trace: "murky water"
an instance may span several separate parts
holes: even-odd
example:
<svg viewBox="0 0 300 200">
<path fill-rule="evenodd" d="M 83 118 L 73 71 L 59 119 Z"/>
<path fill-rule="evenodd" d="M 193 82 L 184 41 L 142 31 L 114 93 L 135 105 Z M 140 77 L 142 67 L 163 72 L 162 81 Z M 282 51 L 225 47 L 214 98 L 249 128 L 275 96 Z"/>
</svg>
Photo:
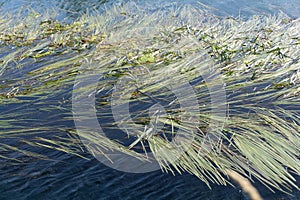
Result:
<svg viewBox="0 0 300 200">
<path fill-rule="evenodd" d="M 187 174 L 173 176 L 172 174 L 164 174 L 159 171 L 143 174 L 132 174 L 120 172 L 109 168 L 99 162 L 90 155 L 85 155 L 91 160 L 86 160 L 67 154 L 47 149 L 36 149 L 35 151 L 49 156 L 54 160 L 49 161 L 30 158 L 11 152 L 6 152 L 11 157 L 15 157 L 24 160 L 24 164 L 20 164 L 16 165 L 8 161 L 0 160 L 0 199 L 75 199 L 169 199 L 180 200 L 209 199 L 213 200 L 224 199 L 248 199 L 238 187 L 235 188 L 213 185 L 211 190 L 203 183 L 195 177 Z M 242 0 L 223 0 L 217 1 L 202 0 L 201 2 L 207 5 L 214 7 L 213 11 L 217 14 L 223 15 L 242 16 L 246 17 L 258 13 L 273 14 L 282 11 L 295 18 L 300 17 L 300 4 L 299 0 L 284 1 L 276 0 L 265 0 L 261 1 L 257 0 L 250 1 Z M 61 12 L 61 18 L 74 18 L 87 10 L 97 10 L 103 8 L 104 2 L 108 6 L 114 3 L 120 3 L 120 1 L 115 2 L 102 0 L 76 1 L 77 0 L 39 0 L 9 0 L 7 1 L 0 1 L 0 12 L 14 12 L 21 6 L 31 6 L 38 9 L 58 7 L 58 12 Z M 53 131 L 47 134 L 64 134 L 59 132 L 59 128 L 74 129 L 74 123 L 70 121 L 60 124 L 51 117 L 61 118 L 71 115 L 71 105 L 69 101 L 61 104 L 50 98 L 43 101 L 44 105 L 39 105 L 41 108 L 45 106 L 60 106 L 70 110 L 67 114 L 65 112 L 49 113 L 41 109 L 31 102 L 21 105 L 15 104 L 14 107 L 5 107 L 0 105 L 0 113 L 11 112 L 15 109 L 36 110 L 35 115 L 31 116 L 27 119 L 23 116 L 19 118 L 17 124 L 27 124 L 32 127 L 46 125 L 53 125 Z M 300 199 L 300 192 L 294 192 L 292 197 L 278 191 L 274 194 L 257 183 L 256 185 L 265 199 Z M 62 93 L 57 99 L 66 99 L 70 98 Z M 157 6 L 161 3 L 171 3 L 167 1 L 151 2 Z M 197 4 L 196 1 L 185 1 L 185 3 Z M 6 142 L 17 142 L 17 139 Z M 11 73 L 16 78 L 18 74 Z M 7 79 L 10 77 L 1 77 L 1 79 Z M 25 149 L 29 147 L 24 146 Z"/>
</svg>

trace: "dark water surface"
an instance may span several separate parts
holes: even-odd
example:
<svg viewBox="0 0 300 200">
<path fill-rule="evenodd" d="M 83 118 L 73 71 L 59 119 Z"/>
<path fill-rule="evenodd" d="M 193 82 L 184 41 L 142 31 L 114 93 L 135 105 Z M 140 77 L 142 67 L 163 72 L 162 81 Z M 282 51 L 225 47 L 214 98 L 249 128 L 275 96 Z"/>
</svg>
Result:
<svg viewBox="0 0 300 200">
<path fill-rule="evenodd" d="M 85 155 L 91 160 L 87 160 L 60 152 L 40 148 L 34 151 L 47 155 L 54 160 L 49 161 L 31 158 L 15 153 L 7 152 L 7 156 L 19 158 L 24 160 L 24 164 L 20 164 L 16 165 L 8 161 L 0 160 L 0 200 L 27 199 L 120 199 L 164 199 L 185 200 L 204 199 L 217 200 L 221 199 L 236 200 L 248 199 L 239 187 L 234 188 L 229 186 L 228 187 L 212 185 L 212 190 L 195 177 L 188 174 L 178 175 L 166 174 L 159 171 L 142 174 L 133 174 L 116 171 L 100 163 L 90 155 Z M 222 15 L 247 16 L 260 13 L 273 14 L 282 11 L 295 18 L 300 17 L 300 0 L 255 0 L 251 1 L 241 0 L 224 0 L 216 1 L 202 0 L 201 2 L 216 8 L 215 12 Z M 120 1 L 91 0 L 87 1 L 65 0 L 26 0 L 6 0 L 0 2 L 0 8 L 1 14 L 7 12 L 15 12 L 20 6 L 32 6 L 41 9 L 55 7 L 59 7 L 58 12 L 61 12 L 62 18 L 66 17 L 73 18 L 84 12 L 89 8 L 90 10 L 102 8 L 104 2 L 108 5 L 115 3 L 120 3 Z M 74 123 L 70 121 L 64 124 L 60 124 L 47 117 L 53 116 L 53 113 L 48 113 L 37 107 L 29 101 L 26 105 L 14 105 L 14 107 L 5 107 L 0 105 L 0 119 L 1 113 L 10 112 L 14 109 L 36 110 L 35 115 L 28 117 L 29 119 L 22 118 L 18 123 L 26 123 L 31 127 L 36 127 L 45 125 L 49 126 L 53 123 L 53 131 L 48 134 L 59 134 L 58 128 L 64 128 L 75 129 Z M 261 185 L 262 184 L 255 184 L 265 199 L 300 199 L 300 192 L 294 192 L 292 197 L 278 191 L 274 194 Z M 71 116 L 71 107 L 70 103 L 59 104 L 55 99 L 46 99 L 42 107 L 46 105 L 61 106 L 70 110 L 69 116 Z M 65 117 L 69 114 L 58 112 L 54 114 L 58 118 Z M 154 6 L 160 3 L 168 3 L 168 1 L 153 1 Z M 61 94 L 57 99 L 66 99 L 71 98 Z M 184 1 L 188 3 L 196 4 L 196 1 Z M 7 79 L 9 77 L 0 77 L 0 80 Z M 17 77 L 17 73 L 11 75 Z M 29 147 L 24 146 L 25 149 Z"/>
</svg>

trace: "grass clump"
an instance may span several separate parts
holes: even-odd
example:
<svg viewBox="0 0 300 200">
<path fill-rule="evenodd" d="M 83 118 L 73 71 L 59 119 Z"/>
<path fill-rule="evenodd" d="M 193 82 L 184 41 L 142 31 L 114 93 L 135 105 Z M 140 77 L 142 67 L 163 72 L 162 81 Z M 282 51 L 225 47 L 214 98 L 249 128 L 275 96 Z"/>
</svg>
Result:
<svg viewBox="0 0 300 200">
<path fill-rule="evenodd" d="M 79 136 L 99 146 L 99 152 L 91 153 L 103 153 L 100 149 L 109 149 L 137 157 L 142 160 L 147 160 L 147 156 L 137 155 L 138 148 L 152 153 L 163 171 L 186 171 L 193 174 L 206 183 L 228 184 L 227 173 L 230 169 L 249 178 L 255 177 L 267 186 L 282 189 L 298 188 L 293 174 L 300 175 L 299 149 L 300 111 L 299 69 L 300 31 L 299 19 L 289 19 L 285 15 L 273 16 L 254 16 L 247 20 L 217 17 L 198 8 L 186 6 L 175 9 L 165 9 L 154 11 L 144 10 L 133 4 L 112 8 L 101 14 L 86 15 L 69 24 L 53 20 L 48 16 L 39 15 L 33 21 L 32 16 L 16 21 L 10 16 L 2 16 L 0 30 L 1 79 L 0 98 L 1 106 L 17 105 L 19 109 L 29 101 L 35 107 L 22 112 L 14 107 L 3 111 L 1 123 L 4 129 L 0 133 L 1 138 L 22 138 L 24 127 L 22 119 L 28 118 L 29 113 L 46 112 L 50 114 L 56 126 L 45 123 L 42 127 L 30 131 L 30 139 L 21 139 L 24 143 L 34 146 L 45 147 L 81 156 Z M 95 66 L 98 73 L 103 75 L 98 84 L 96 108 L 101 110 L 101 117 L 109 119 L 101 125 L 108 130 L 118 133 L 117 125 L 111 116 L 110 103 L 113 88 L 122 77 L 131 77 L 126 90 L 113 94 L 121 97 L 116 103 L 120 105 L 124 104 L 125 93 L 135 87 L 130 100 L 130 106 L 143 105 L 150 101 L 176 102 L 165 109 L 167 114 L 156 119 L 163 125 L 164 130 L 148 134 L 138 128 L 142 126 L 149 126 L 149 119 L 144 116 L 146 111 L 133 110 L 131 114 L 135 122 L 127 132 L 130 142 L 106 137 L 99 138 L 92 133 L 87 135 L 70 129 L 64 124 L 73 120 L 70 112 L 72 85 L 76 76 L 94 70 Z M 193 86 L 198 102 L 187 106 L 190 112 L 186 113 L 178 108 L 179 103 L 165 86 L 174 84 L 174 79 L 178 84 L 185 80 Z M 226 101 L 216 105 L 211 102 L 211 95 L 222 94 L 222 88 L 217 87 L 209 93 L 207 88 L 214 88 L 219 82 L 206 82 L 200 79 L 201 75 L 209 73 L 209 77 L 216 77 L 219 69 L 226 89 Z M 179 142 L 175 147 L 168 141 L 177 134 L 193 135 L 192 143 Z M 220 106 L 226 106 L 226 118 L 215 116 L 210 112 Z M 209 129 L 210 124 L 223 124 L 221 129 Z M 50 131 L 60 134 L 50 137 L 44 132 Z M 80 89 L 88 92 L 93 85 L 88 85 Z M 52 106 L 44 105 L 48 101 L 55 102 Z M 1 143 L 1 149 L 8 149 L 7 145 Z M 184 96 L 183 100 L 188 100 L 190 96 Z M 69 135 L 67 139 L 61 136 L 65 134 Z M 55 114 L 59 109 L 60 115 Z M 194 59 L 201 57 L 201 61 Z M 130 123 L 124 119 L 123 123 Z M 175 133 L 179 129 L 184 131 Z"/>
</svg>

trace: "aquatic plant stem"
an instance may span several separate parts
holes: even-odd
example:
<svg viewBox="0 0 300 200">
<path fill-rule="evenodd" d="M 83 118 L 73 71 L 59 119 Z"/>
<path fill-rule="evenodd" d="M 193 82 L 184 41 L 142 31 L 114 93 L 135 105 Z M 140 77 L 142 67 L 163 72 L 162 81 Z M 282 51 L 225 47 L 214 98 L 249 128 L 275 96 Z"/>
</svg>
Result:
<svg viewBox="0 0 300 200">
<path fill-rule="evenodd" d="M 256 188 L 252 185 L 250 181 L 236 172 L 232 170 L 227 170 L 227 173 L 229 177 L 239 184 L 244 192 L 248 194 L 251 199 L 252 200 L 262 200 L 262 198 Z"/>
</svg>

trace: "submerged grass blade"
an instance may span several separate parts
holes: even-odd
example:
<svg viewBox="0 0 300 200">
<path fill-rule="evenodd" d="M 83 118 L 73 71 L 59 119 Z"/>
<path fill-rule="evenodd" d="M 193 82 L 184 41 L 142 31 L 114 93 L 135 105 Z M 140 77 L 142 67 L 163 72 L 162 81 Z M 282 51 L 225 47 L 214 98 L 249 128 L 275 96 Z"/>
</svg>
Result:
<svg viewBox="0 0 300 200">
<path fill-rule="evenodd" d="M 133 149 L 139 145 L 145 152 L 151 150 L 163 171 L 180 172 L 186 171 L 196 176 L 207 184 L 213 183 L 225 185 L 229 183 L 227 177 L 228 171 L 232 170 L 250 179 L 254 176 L 268 187 L 280 189 L 298 188 L 292 173 L 300 175 L 299 149 L 300 113 L 299 88 L 300 19 L 287 19 L 286 15 L 272 16 L 255 16 L 246 20 L 239 20 L 220 18 L 192 6 L 184 6 L 173 10 L 163 9 L 152 12 L 132 4 L 124 4 L 93 15 L 85 15 L 70 23 L 59 22 L 41 14 L 27 17 L 23 20 L 16 20 L 11 16 L 1 16 L 0 35 L 0 79 L 1 83 L 0 90 L 1 130 L 0 139 L 18 138 L 28 145 L 56 150 L 82 157 L 81 152 L 84 149 L 80 143 L 80 138 L 90 142 L 91 146 L 84 148 L 94 154 L 104 154 L 105 150 L 119 151 L 147 162 L 148 156 L 140 154 Z M 101 125 L 112 132 L 118 130 L 118 122 L 113 121 L 110 105 L 113 91 L 121 78 L 128 77 L 124 89 L 113 94 L 121 98 L 114 102 L 120 106 L 125 105 L 126 97 L 132 106 L 154 102 L 168 102 L 165 115 L 159 116 L 156 121 L 164 126 L 163 132 L 159 130 L 154 133 L 139 130 L 141 123 L 145 128 L 149 120 L 146 115 L 148 110 L 133 110 L 131 114 L 136 119 L 133 123 L 124 118 L 122 123 L 131 123 L 132 127 L 127 130 L 128 145 L 119 138 L 112 139 L 98 134 L 91 129 L 88 135 L 81 131 L 69 131 L 68 124 L 72 118 L 71 107 L 73 82 L 77 75 L 82 75 L 94 70 L 101 75 L 97 84 L 87 84 L 74 92 L 82 92 L 82 96 L 95 96 L 100 99 L 95 106 L 104 121 Z M 178 98 L 174 98 L 166 86 L 186 82 L 192 85 L 197 101 L 182 110 Z M 218 69 L 225 85 L 227 102 L 221 102 L 216 105 L 212 104 L 211 97 L 223 93 L 217 86 L 217 81 L 206 81 L 203 77 L 207 74 L 207 80 L 214 80 L 219 74 L 213 69 Z M 46 159 L 41 155 L 35 154 L 1 142 L 1 149 L 21 152 L 26 155 Z M 38 112 L 48 116 L 53 122 L 43 122 L 41 128 L 29 128 L 23 126 L 41 123 Z M 192 143 L 185 140 L 174 143 L 169 142 L 178 134 L 193 136 Z M 227 108 L 226 119 L 210 112 L 223 106 Z M 60 129 L 66 136 L 48 137 L 47 133 Z M 223 123 L 221 130 L 210 130 L 209 125 L 213 123 Z M 92 87 L 96 87 L 96 91 L 86 94 Z M 190 97 L 185 95 L 181 100 L 188 101 Z M 109 161 L 111 155 L 104 155 Z M 85 112 L 95 112 L 91 109 Z M 21 122 L 28 120 L 25 125 Z"/>
</svg>

